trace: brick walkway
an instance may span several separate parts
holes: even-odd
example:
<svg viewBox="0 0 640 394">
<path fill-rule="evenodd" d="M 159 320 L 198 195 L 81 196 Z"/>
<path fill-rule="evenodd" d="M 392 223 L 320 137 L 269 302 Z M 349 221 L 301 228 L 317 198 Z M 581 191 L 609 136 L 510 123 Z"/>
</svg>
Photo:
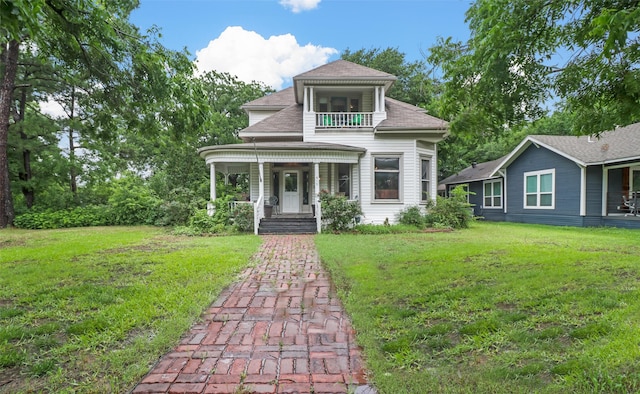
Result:
<svg viewBox="0 0 640 394">
<path fill-rule="evenodd" d="M 374 389 L 366 385 L 361 354 L 355 343 L 351 324 L 335 294 L 327 274 L 320 265 L 312 235 L 281 235 L 277 236 L 263 236 L 263 244 L 256 257 L 258 264 L 244 273 L 245 280 L 225 290 L 206 312 L 201 323 L 194 325 L 178 346 L 159 361 L 152 370 L 134 389 L 131 393 L 344 393 L 348 391 L 358 393 L 375 393 Z"/>
</svg>

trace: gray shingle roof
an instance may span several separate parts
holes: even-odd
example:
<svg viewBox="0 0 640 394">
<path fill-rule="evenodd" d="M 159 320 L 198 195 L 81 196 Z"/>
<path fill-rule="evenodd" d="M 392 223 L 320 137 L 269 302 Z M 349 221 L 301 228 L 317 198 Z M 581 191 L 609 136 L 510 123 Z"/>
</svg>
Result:
<svg viewBox="0 0 640 394">
<path fill-rule="evenodd" d="M 269 94 L 257 99 L 244 104 L 241 108 L 248 108 L 259 109 L 259 107 L 276 108 L 284 108 L 290 105 L 295 102 L 294 91 L 293 87 L 289 87 L 280 91 Z"/>
<path fill-rule="evenodd" d="M 387 118 L 378 125 L 377 130 L 388 130 L 392 129 L 397 130 L 410 130 L 429 129 L 446 130 L 448 126 L 447 122 L 443 120 L 427 114 L 425 110 L 419 107 L 415 106 L 393 99 L 387 97 L 385 100 L 386 104 Z"/>
<path fill-rule="evenodd" d="M 303 130 L 303 124 L 302 120 L 303 116 L 303 109 L 301 105 L 290 102 L 289 106 L 282 110 L 244 129 L 239 133 L 241 138 L 245 134 L 263 133 L 267 134 L 272 133 L 284 133 L 299 134 L 302 138 Z"/>
<path fill-rule="evenodd" d="M 600 164 L 640 158 L 640 123 L 636 123 L 610 131 L 602 132 L 599 138 L 584 136 L 560 136 L 538 135 L 529 136 L 532 142 L 541 144 L 563 153 L 571 159 L 582 164 L 589 165 Z"/>
<path fill-rule="evenodd" d="M 304 98 L 303 91 L 305 84 L 322 85 L 348 85 L 352 86 L 361 85 L 384 85 L 387 90 L 398 79 L 391 74 L 377 70 L 344 60 L 337 60 L 293 77 L 295 93 L 295 98 L 298 103 L 302 103 Z"/>
<path fill-rule="evenodd" d="M 376 79 L 391 80 L 395 81 L 397 78 L 391 74 L 380 71 L 348 61 L 340 59 L 326 64 L 309 71 L 305 72 L 294 77 L 294 81 L 302 79 L 321 79 L 344 78 L 350 78 L 355 77 L 359 78 Z"/>
<path fill-rule="evenodd" d="M 493 173 L 497 170 L 498 165 L 503 161 L 505 157 L 500 158 L 492 161 L 480 163 L 468 167 L 455 174 L 448 177 L 439 182 L 441 184 L 459 184 L 488 179 L 494 177 Z"/>
<path fill-rule="evenodd" d="M 449 124 L 445 121 L 427 114 L 424 109 L 396 100 L 387 97 L 386 100 L 387 119 L 381 122 L 378 126 L 378 130 L 446 130 Z M 302 119 L 303 115 L 301 105 L 296 104 L 291 100 L 288 107 L 265 119 L 255 124 L 244 129 L 240 132 L 240 136 L 249 133 L 285 133 L 298 134 L 302 137 L 303 129 Z"/>
</svg>

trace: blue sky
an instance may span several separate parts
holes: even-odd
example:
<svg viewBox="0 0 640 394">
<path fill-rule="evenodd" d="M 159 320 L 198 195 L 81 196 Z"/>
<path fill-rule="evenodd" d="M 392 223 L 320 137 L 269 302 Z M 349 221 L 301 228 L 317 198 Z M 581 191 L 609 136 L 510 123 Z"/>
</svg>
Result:
<svg viewBox="0 0 640 394">
<path fill-rule="evenodd" d="M 232 73 L 244 81 L 259 80 L 277 89 L 290 85 L 291 77 L 318 66 L 337 59 L 342 51 L 348 48 L 352 50 L 394 47 L 406 54 L 406 59 L 410 61 L 422 59 L 439 36 L 463 40 L 468 39 L 468 28 L 464 22 L 464 15 L 470 4 L 471 0 L 141 0 L 139 8 L 133 12 L 131 21 L 143 30 L 155 25 L 161 29 L 161 41 L 166 47 L 177 50 L 187 48 L 201 71 L 213 70 Z"/>
</svg>

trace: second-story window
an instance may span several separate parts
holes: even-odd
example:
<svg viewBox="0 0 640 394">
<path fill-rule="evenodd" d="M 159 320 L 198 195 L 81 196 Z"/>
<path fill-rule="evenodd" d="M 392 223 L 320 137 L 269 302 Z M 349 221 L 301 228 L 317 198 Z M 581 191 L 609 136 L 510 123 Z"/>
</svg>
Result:
<svg viewBox="0 0 640 394">
<path fill-rule="evenodd" d="M 344 112 L 362 112 L 361 103 L 361 97 L 358 95 L 349 94 L 344 96 L 318 96 L 316 100 L 316 112 L 333 112 L 337 113 Z"/>
<path fill-rule="evenodd" d="M 331 112 L 347 112 L 347 98 L 345 97 L 332 97 L 331 100 Z"/>
</svg>

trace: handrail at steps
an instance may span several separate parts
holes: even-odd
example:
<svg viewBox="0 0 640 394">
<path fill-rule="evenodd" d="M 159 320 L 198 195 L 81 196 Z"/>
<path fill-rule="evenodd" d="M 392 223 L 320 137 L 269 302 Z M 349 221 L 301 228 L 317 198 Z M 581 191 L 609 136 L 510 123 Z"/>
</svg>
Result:
<svg viewBox="0 0 640 394">
<path fill-rule="evenodd" d="M 254 204 L 254 235 L 258 235 L 259 224 L 261 219 L 264 218 L 264 196 L 260 196 L 256 202 Z"/>
<path fill-rule="evenodd" d="M 319 200 L 315 202 L 316 207 L 315 211 L 316 217 L 316 221 L 317 233 L 319 234 L 321 233 L 322 221 L 322 215 L 321 204 Z"/>
</svg>

